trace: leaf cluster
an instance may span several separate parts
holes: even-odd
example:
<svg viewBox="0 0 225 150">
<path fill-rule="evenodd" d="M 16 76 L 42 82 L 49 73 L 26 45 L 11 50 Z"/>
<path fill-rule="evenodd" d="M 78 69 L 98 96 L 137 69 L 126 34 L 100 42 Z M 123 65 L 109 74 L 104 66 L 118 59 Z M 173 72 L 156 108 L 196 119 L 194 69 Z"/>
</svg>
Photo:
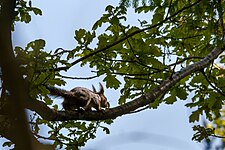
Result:
<svg viewBox="0 0 225 150">
<path fill-rule="evenodd" d="M 28 23 L 31 21 L 31 14 L 30 14 L 31 12 L 35 14 L 36 15 L 42 15 L 42 13 L 41 9 L 32 6 L 32 1 L 30 0 L 29 1 L 23 0 L 18 0 L 16 5 L 15 14 L 16 12 L 15 21 L 19 22 L 23 22 Z"/>
<path fill-rule="evenodd" d="M 79 63 L 82 67 L 86 65 L 90 67 L 95 75 L 103 78 L 107 88 L 120 89 L 121 94 L 118 103 L 123 104 L 131 100 L 151 91 L 161 84 L 164 80 L 169 79 L 178 71 L 200 60 L 210 53 L 214 47 L 223 47 L 224 27 L 223 23 L 225 3 L 224 1 L 188 0 L 181 1 L 177 0 L 173 1 L 169 0 L 162 1 L 154 0 L 147 2 L 143 0 L 141 5 L 137 0 L 132 1 L 136 14 L 154 14 L 152 19 L 140 20 L 139 25 L 133 26 L 127 23 L 128 6 L 130 6 L 131 1 L 127 0 L 122 0 L 120 5 L 116 7 L 110 5 L 105 8 L 105 12 L 100 19 L 95 22 L 91 31 L 80 29 L 75 31 L 74 38 L 77 44 L 72 50 L 65 50 L 61 48 L 49 52 L 44 49 L 45 45 L 45 41 L 41 39 L 30 42 L 25 48 L 17 47 L 15 49 L 16 57 L 23 73 L 24 77 L 29 83 L 31 97 L 41 100 L 55 109 L 58 110 L 58 105 L 53 103 L 52 99 L 48 95 L 48 91 L 45 87 L 46 84 L 60 86 L 65 84 L 65 77 L 61 72 L 70 70 Z M 198 72 L 194 72 L 180 81 L 166 93 L 162 93 L 153 103 L 149 104 L 149 108 L 157 108 L 161 103 L 172 104 L 179 100 L 186 100 L 191 97 L 191 102 L 187 103 L 186 106 L 195 109 L 190 116 L 190 122 L 199 121 L 200 115 L 205 114 L 208 120 L 212 121 L 216 118 L 220 118 L 224 103 L 224 69 L 217 67 L 213 64 Z M 86 141 L 95 137 L 96 129 L 100 127 L 107 133 L 109 133 L 108 128 L 101 126 L 99 121 L 93 122 L 67 121 L 65 122 L 51 122 L 43 120 L 39 118 L 35 118 L 34 131 L 38 138 L 39 126 L 43 124 L 49 127 L 49 140 L 54 140 L 55 146 L 61 148 L 66 144 L 68 149 L 75 145 L 78 147 L 83 146 Z M 41 15 L 41 10 L 31 6 L 31 2 L 22 1 L 18 1 L 18 9 L 19 15 L 16 20 L 28 23 L 30 20 L 30 16 L 29 12 L 33 11 L 36 15 Z M 204 138 L 208 139 L 208 134 L 213 132 L 197 125 L 193 129 L 197 132 L 192 139 L 200 141 Z M 224 63 L 224 55 L 222 54 L 220 58 L 220 64 Z M 66 130 L 67 135 L 62 134 L 61 130 Z M 99 33 L 100 28 L 105 29 L 103 33 Z M 111 120 L 107 120 L 106 123 L 111 123 Z"/>
<path fill-rule="evenodd" d="M 199 125 L 197 125 L 193 127 L 193 130 L 197 132 L 193 135 L 193 136 L 192 140 L 196 140 L 196 141 L 200 142 L 205 139 L 209 142 L 210 141 L 209 136 L 215 133 L 214 132 L 215 129 L 210 128 L 206 128 Z"/>
</svg>

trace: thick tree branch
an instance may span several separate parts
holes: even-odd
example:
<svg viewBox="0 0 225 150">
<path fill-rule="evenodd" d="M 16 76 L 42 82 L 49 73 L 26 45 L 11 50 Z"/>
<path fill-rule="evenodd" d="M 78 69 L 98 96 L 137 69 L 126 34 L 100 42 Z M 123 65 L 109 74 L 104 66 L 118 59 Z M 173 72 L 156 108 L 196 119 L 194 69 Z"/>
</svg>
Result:
<svg viewBox="0 0 225 150">
<path fill-rule="evenodd" d="M 14 8 L 16 4 L 16 0 L 0 0 L 0 65 L 2 73 L 2 79 L 4 82 L 5 87 L 6 85 L 6 89 L 10 93 L 6 102 L 5 108 L 0 108 L 6 110 L 7 115 L 1 113 L 0 123 L 1 125 L 5 123 L 5 116 L 10 120 L 4 128 L 0 128 L 0 132 L 1 136 L 4 136 L 9 139 L 16 144 L 15 149 L 28 150 L 41 149 L 45 149 L 45 146 L 39 143 L 34 137 L 29 130 L 29 128 L 24 107 L 25 109 L 25 100 L 27 99 L 28 95 L 26 87 L 27 87 L 20 72 L 13 50 L 11 38 L 11 31 L 13 20 L 15 16 Z"/>
<path fill-rule="evenodd" d="M 13 124 L 16 124 L 16 127 L 14 129 L 15 142 L 18 148 L 23 149 L 32 149 L 31 139 L 29 131 L 26 117 L 24 109 L 24 102 L 25 98 L 24 94 L 26 90 L 23 88 L 25 87 L 22 82 L 22 76 L 23 75 L 19 74 L 18 68 L 20 68 L 16 65 L 15 58 L 13 51 L 11 39 L 11 29 L 14 16 L 15 12 L 14 11 L 16 1 L 14 0 L 2 0 L 1 2 L 0 19 L 1 26 L 0 31 L 0 64 L 2 71 L 3 76 L 3 80 L 6 84 L 7 88 L 10 92 L 9 104 L 8 113 L 10 114 L 11 120 L 15 120 Z M 23 135 L 22 137 L 20 136 Z"/>
<path fill-rule="evenodd" d="M 108 109 L 103 112 L 87 112 L 81 113 L 75 112 L 55 111 L 47 107 L 43 102 L 37 101 L 32 102 L 32 100 L 30 103 L 27 108 L 35 111 L 43 117 L 43 119 L 53 121 L 77 120 L 98 120 L 113 119 L 118 117 L 129 113 L 141 107 L 147 106 L 149 103 L 153 103 L 157 98 L 166 92 L 177 83 L 182 79 L 191 74 L 197 71 L 199 71 L 206 67 L 224 51 L 225 47 L 221 48 L 215 48 L 203 59 L 177 72 L 163 82 L 156 88 L 140 97 L 135 99 L 135 100 L 128 102 L 120 106 Z"/>
</svg>

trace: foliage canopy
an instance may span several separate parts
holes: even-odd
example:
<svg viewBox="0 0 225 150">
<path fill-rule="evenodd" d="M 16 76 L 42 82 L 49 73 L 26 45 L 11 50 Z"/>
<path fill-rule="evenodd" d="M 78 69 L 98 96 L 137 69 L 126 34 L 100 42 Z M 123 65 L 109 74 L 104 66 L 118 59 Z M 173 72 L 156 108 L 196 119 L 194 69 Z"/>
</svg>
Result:
<svg viewBox="0 0 225 150">
<path fill-rule="evenodd" d="M 193 110 L 189 118 L 190 123 L 199 121 L 200 116 L 204 115 L 208 121 L 212 122 L 212 127 L 208 128 L 200 126 L 194 126 L 193 128 L 196 132 L 192 139 L 199 141 L 210 136 L 225 136 L 224 127 L 224 109 L 225 87 L 224 68 L 225 56 L 223 52 L 224 48 L 224 37 L 225 33 L 224 18 L 225 1 L 207 0 L 159 0 L 141 1 L 135 0 L 131 1 L 127 0 L 122 0 L 119 6 L 114 6 L 110 5 L 105 8 L 105 13 L 94 23 L 91 31 L 80 29 L 75 31 L 74 39 L 77 41 L 77 45 L 71 50 L 67 50 L 60 48 L 50 52 L 44 50 L 46 41 L 43 39 L 37 39 L 27 44 L 25 48 L 19 46 L 14 48 L 15 58 L 28 96 L 25 102 L 25 107 L 33 111 L 33 113 L 30 123 L 32 132 L 35 137 L 52 140 L 55 147 L 60 148 L 64 146 L 68 149 L 76 147 L 84 146 L 87 140 L 95 138 L 96 129 L 101 128 L 109 135 L 109 129 L 105 127 L 103 123 L 111 124 L 116 117 L 129 113 L 134 113 L 148 108 L 156 110 L 161 103 L 172 104 L 179 100 L 193 99 L 185 105 Z M 88 66 L 94 70 L 94 76 L 86 79 L 103 77 L 107 88 L 120 89 L 121 94 L 118 100 L 119 106 L 106 110 L 105 115 L 98 112 L 91 112 L 84 115 L 73 112 L 58 111 L 58 106 L 49 95 L 49 92 L 44 85 L 61 86 L 66 84 L 65 79 L 70 78 L 75 80 L 80 78 L 65 76 L 62 72 L 70 70 L 77 65 L 84 66 Z M 32 6 L 32 1 L 18 0 L 15 5 L 14 24 L 18 21 L 28 23 L 31 21 L 31 11 L 36 15 L 42 15 L 41 9 Z M 127 11 L 131 5 L 137 14 L 153 14 L 152 20 L 139 20 L 140 25 L 136 26 L 126 23 L 127 17 Z M 1 62 L 2 73 L 1 74 L 1 108 L 6 103 L 10 96 L 10 84 L 5 82 L 4 73 L 4 62 Z M 49 137 L 44 137 L 39 134 L 41 125 L 49 127 Z M 1 2 L 2 12 L 7 2 L 3 1 Z M 102 33 L 96 32 L 104 27 L 106 32 Z M 9 142 L 2 146 L 9 146 L 13 143 Z"/>
</svg>

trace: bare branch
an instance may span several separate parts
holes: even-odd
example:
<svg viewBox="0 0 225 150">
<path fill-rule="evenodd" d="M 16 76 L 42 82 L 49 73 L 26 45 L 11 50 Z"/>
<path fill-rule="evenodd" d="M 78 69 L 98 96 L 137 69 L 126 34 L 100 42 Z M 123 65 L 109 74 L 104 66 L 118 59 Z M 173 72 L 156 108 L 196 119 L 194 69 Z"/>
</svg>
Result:
<svg viewBox="0 0 225 150">
<path fill-rule="evenodd" d="M 207 136 L 212 136 L 213 137 L 225 139 L 225 136 L 221 136 L 213 134 L 214 135 L 209 135 Z"/>
<path fill-rule="evenodd" d="M 72 77 L 61 75 L 60 76 L 60 77 L 68 79 L 74 79 L 72 80 L 76 79 L 81 80 L 86 80 L 93 79 L 97 77 L 98 77 L 98 75 L 87 77 Z"/>
</svg>

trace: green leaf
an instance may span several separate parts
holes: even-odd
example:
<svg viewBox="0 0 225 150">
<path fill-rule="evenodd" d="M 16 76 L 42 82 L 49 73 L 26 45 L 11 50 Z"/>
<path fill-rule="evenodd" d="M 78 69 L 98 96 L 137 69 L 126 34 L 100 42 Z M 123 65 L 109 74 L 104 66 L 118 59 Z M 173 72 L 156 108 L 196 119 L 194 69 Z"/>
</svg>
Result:
<svg viewBox="0 0 225 150">
<path fill-rule="evenodd" d="M 105 9 L 105 11 L 112 12 L 112 10 L 115 8 L 111 5 L 108 5 Z"/>
<path fill-rule="evenodd" d="M 10 147 L 15 143 L 9 142 L 4 142 L 2 146 L 5 147 L 6 146 Z"/>
<path fill-rule="evenodd" d="M 167 104 L 173 104 L 176 100 L 177 102 L 176 98 L 176 95 L 172 94 L 164 100 L 166 103 Z"/>
<path fill-rule="evenodd" d="M 220 99 L 218 98 L 215 96 L 216 97 L 211 97 L 207 100 L 208 104 L 208 107 L 211 109 L 215 109 L 220 110 L 222 108 L 223 104 L 222 100 L 218 100 Z M 218 97 L 218 93 L 214 93 L 217 95 Z"/>
<path fill-rule="evenodd" d="M 130 92 L 126 91 L 125 91 L 123 95 L 120 96 L 119 100 L 119 104 L 124 104 L 125 103 L 127 98 L 130 94 Z"/>
<path fill-rule="evenodd" d="M 46 97 L 44 100 L 47 106 L 48 105 L 52 105 L 53 101 L 52 99 Z"/>
<path fill-rule="evenodd" d="M 149 108 L 156 109 L 157 109 L 160 104 L 161 100 L 160 102 L 160 99 L 156 99 L 154 102 L 149 104 Z"/>
<path fill-rule="evenodd" d="M 110 134 L 110 130 L 106 127 L 103 127 L 102 125 L 103 130 L 106 134 Z"/>
<path fill-rule="evenodd" d="M 165 9 L 161 7 L 158 7 L 155 12 L 153 16 L 152 23 L 152 24 L 156 24 L 161 21 L 162 21 L 165 13 Z"/>
<path fill-rule="evenodd" d="M 118 89 L 121 83 L 116 77 L 116 76 L 111 74 L 107 74 L 107 76 L 102 80 L 106 82 L 106 86 L 107 88 L 111 88 Z"/>
<path fill-rule="evenodd" d="M 108 120 L 104 120 L 103 122 L 109 125 L 113 123 L 113 119 L 106 119 Z"/>
<path fill-rule="evenodd" d="M 34 131 L 33 132 L 37 134 L 38 132 L 39 134 L 40 129 L 37 123 L 34 125 Z"/>
<path fill-rule="evenodd" d="M 58 110 L 58 105 L 54 105 L 52 106 L 54 110 Z"/>
<path fill-rule="evenodd" d="M 178 87 L 176 89 L 176 96 L 181 99 L 184 100 L 186 100 L 188 95 L 188 94 L 184 88 Z"/>
<path fill-rule="evenodd" d="M 44 48 L 45 46 L 45 41 L 43 39 L 39 39 L 34 41 L 33 41 L 29 43 L 27 47 L 29 48 L 30 47 L 35 51 L 39 51 L 39 50 Z"/>
<path fill-rule="evenodd" d="M 33 7 L 32 10 L 33 11 L 35 15 L 42 15 L 42 13 L 41 9 Z"/>
<path fill-rule="evenodd" d="M 103 14 L 103 16 L 97 21 L 95 21 L 97 22 L 93 25 L 92 30 L 96 30 L 97 28 L 101 27 L 103 23 L 109 22 L 109 17 L 112 15 L 108 14 Z"/>
<path fill-rule="evenodd" d="M 146 13 L 150 11 L 153 11 L 155 7 L 151 6 L 141 6 L 135 9 L 136 14 L 137 13 L 141 13 L 142 12 Z"/>
<path fill-rule="evenodd" d="M 79 43 L 81 44 L 85 41 L 82 41 L 83 36 L 84 37 L 86 30 L 84 29 L 80 29 L 75 31 L 75 36 L 74 37 L 78 42 Z"/>
<path fill-rule="evenodd" d="M 161 56 L 161 50 L 156 46 L 151 46 L 149 47 L 151 52 L 154 56 Z"/>
<path fill-rule="evenodd" d="M 29 23 L 31 21 L 31 17 L 28 13 L 24 12 L 25 13 L 21 13 L 21 20 L 22 22 Z"/>
<path fill-rule="evenodd" d="M 189 122 L 191 123 L 197 121 L 199 121 L 199 117 L 202 113 L 202 111 L 201 110 L 197 110 L 193 112 L 192 113 L 189 117 Z"/>
<path fill-rule="evenodd" d="M 119 24 L 119 19 L 118 18 L 114 16 L 114 18 L 113 16 L 110 22 L 114 25 L 118 26 Z"/>
</svg>

